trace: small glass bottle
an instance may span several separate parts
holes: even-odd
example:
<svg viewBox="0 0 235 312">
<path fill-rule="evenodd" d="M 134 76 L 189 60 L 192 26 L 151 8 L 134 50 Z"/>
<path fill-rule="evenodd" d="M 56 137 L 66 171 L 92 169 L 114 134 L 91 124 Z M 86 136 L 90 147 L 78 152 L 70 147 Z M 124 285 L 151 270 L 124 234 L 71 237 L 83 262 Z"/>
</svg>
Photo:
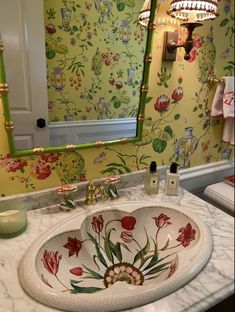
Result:
<svg viewBox="0 0 235 312">
<path fill-rule="evenodd" d="M 158 194 L 159 190 L 159 173 L 157 170 L 157 166 L 156 161 L 152 161 L 150 165 L 150 167 L 148 171 L 146 172 L 144 182 L 144 188 L 147 194 L 151 195 L 152 194 Z"/>
<path fill-rule="evenodd" d="M 173 162 L 170 167 L 170 170 L 167 170 L 166 178 L 165 183 L 165 193 L 166 195 L 170 195 L 177 196 L 178 194 L 179 183 L 180 175 L 178 172 L 178 167 L 179 165 L 177 163 Z"/>
</svg>

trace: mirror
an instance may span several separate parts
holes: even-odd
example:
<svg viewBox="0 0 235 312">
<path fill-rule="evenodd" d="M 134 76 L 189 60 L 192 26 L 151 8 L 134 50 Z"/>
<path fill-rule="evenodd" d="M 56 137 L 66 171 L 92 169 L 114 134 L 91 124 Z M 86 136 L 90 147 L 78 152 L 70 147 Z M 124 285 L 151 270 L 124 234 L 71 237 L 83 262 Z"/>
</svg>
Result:
<svg viewBox="0 0 235 312">
<path fill-rule="evenodd" d="M 0 18 L 0 29 L 2 36 L 0 59 L 0 93 L 3 105 L 5 121 L 5 128 L 7 133 L 11 155 L 16 156 L 30 155 L 39 153 L 71 150 L 110 145 L 120 143 L 133 143 L 141 139 L 144 117 L 144 109 L 147 99 L 149 71 L 151 60 L 151 44 L 154 27 L 153 23 L 157 1 L 151 0 L 151 11 L 150 20 L 147 30 L 137 23 L 137 18 L 144 1 L 128 0 L 119 1 L 115 0 L 103 0 L 87 1 L 82 4 L 78 1 L 60 0 L 50 0 L 38 1 L 36 6 L 27 0 L 14 0 L 8 4 L 1 0 L 1 9 L 5 16 Z M 28 91 L 28 103 L 18 100 L 9 106 L 7 85 L 3 59 L 7 44 L 16 42 L 19 46 L 22 58 L 26 63 L 29 75 L 20 76 L 18 80 L 23 80 Z M 30 127 L 38 134 L 44 134 L 48 143 L 34 144 L 33 135 L 26 135 L 26 127 L 31 125 L 25 118 L 30 114 L 25 109 L 32 106 L 32 102 L 40 97 L 40 102 L 36 106 L 37 116 Z M 4 26 L 7 20 L 11 23 L 18 18 L 17 13 L 24 19 L 19 22 L 22 28 L 16 27 L 18 33 L 10 36 L 4 35 Z M 9 60 L 6 66 L 7 75 L 17 76 L 17 69 Z M 19 112 L 26 112 L 26 117 L 19 118 L 20 114 L 16 113 L 19 122 L 13 117 L 15 108 L 17 103 L 21 104 Z M 17 132 L 20 126 L 23 130 L 21 138 L 27 142 L 26 149 L 17 138 Z M 63 132 L 66 127 L 70 134 L 74 128 L 75 132 L 70 139 Z M 81 137 L 84 129 L 83 141 L 77 141 L 75 137 Z M 9 90 L 13 92 L 15 86 L 9 84 Z M 53 131 L 59 131 L 63 130 L 59 137 Z M 51 138 L 56 138 L 53 143 L 48 135 L 48 127 Z M 8 17 L 15 11 L 13 18 Z M 16 11 L 12 9 L 14 1 Z M 35 83 L 31 78 L 35 74 Z M 134 121 L 134 127 L 128 128 Z M 32 28 L 36 28 L 36 36 Z M 42 111 L 46 105 L 46 113 Z M 21 96 L 16 92 L 17 99 Z M 97 127 L 101 127 L 101 133 L 99 131 Z M 127 132 L 120 132 L 123 128 Z M 37 27 L 28 27 L 35 24 Z M 23 35 L 24 41 L 20 42 Z M 38 71 L 33 66 L 37 65 Z M 35 94 L 30 90 L 35 89 Z M 4 5 L 6 10 L 2 10 Z M 41 49 L 42 53 L 37 53 Z"/>
</svg>

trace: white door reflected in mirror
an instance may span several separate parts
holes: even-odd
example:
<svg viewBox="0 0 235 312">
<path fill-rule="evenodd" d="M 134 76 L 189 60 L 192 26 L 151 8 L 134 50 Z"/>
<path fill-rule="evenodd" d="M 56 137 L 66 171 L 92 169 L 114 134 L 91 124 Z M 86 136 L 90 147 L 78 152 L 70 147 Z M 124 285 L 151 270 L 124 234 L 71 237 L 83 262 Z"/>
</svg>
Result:
<svg viewBox="0 0 235 312">
<path fill-rule="evenodd" d="M 28 149 L 35 147 L 61 146 L 67 144 L 82 144 L 99 141 L 108 141 L 123 138 L 133 138 L 137 136 L 137 119 L 139 100 L 139 93 L 142 77 L 144 52 L 146 43 L 146 31 L 143 26 L 138 26 L 139 34 L 135 31 L 138 8 L 135 14 L 122 20 L 127 13 L 128 5 L 122 13 L 118 8 L 116 1 L 111 1 L 109 6 L 101 13 L 99 6 L 93 6 L 88 10 L 95 10 L 100 19 L 95 23 L 90 23 L 92 29 L 88 32 L 86 40 L 82 36 L 82 28 L 72 24 L 73 12 L 67 21 L 70 25 L 65 24 L 62 8 L 56 12 L 52 6 L 51 10 L 45 11 L 44 5 L 50 1 L 37 0 L 36 2 L 27 0 L 14 0 L 8 1 L 0 0 L 0 24 L 1 34 L 4 45 L 4 57 L 6 77 L 9 88 L 9 100 L 12 119 L 14 123 L 14 137 L 17 150 Z M 75 45 L 80 48 L 82 43 L 85 49 L 91 45 L 96 35 L 97 29 L 104 28 L 111 14 L 117 14 L 113 20 L 116 24 L 114 28 L 107 31 L 107 46 L 101 46 L 98 61 L 97 46 L 93 47 L 94 51 L 90 53 L 92 57 L 89 61 L 91 68 L 91 73 L 84 75 L 84 89 L 78 91 L 77 106 L 86 98 L 87 104 L 83 110 L 83 115 L 77 120 L 74 116 L 70 119 L 60 120 L 54 115 L 50 116 L 51 93 L 57 88 L 49 68 L 48 62 L 53 58 L 53 52 L 62 55 L 60 61 L 64 58 L 64 64 L 58 64 L 58 60 L 55 59 L 53 70 L 59 67 L 69 68 L 71 75 L 78 69 L 75 57 L 69 66 L 66 57 L 66 47 L 64 42 L 60 43 L 59 30 L 71 34 L 71 41 L 67 43 L 68 47 Z M 95 119 L 90 120 L 87 111 L 92 110 L 98 114 L 100 107 L 88 97 L 94 94 L 92 90 L 95 79 L 101 83 L 102 96 L 106 96 L 106 101 L 112 110 L 104 116 L 103 112 Z M 120 57 L 128 62 L 125 71 L 117 66 Z M 82 70 L 82 59 L 89 56 L 86 51 L 81 55 L 80 76 L 83 77 Z M 62 87 L 57 90 L 58 97 L 54 101 L 57 105 L 61 98 Z M 53 23 L 56 14 L 60 14 L 61 24 Z M 38 119 L 45 120 L 45 127 L 38 126 Z M 57 28 L 56 36 L 52 37 L 52 26 Z M 49 15 L 50 24 L 45 24 L 45 16 Z M 63 95 L 68 93 L 68 88 L 64 86 Z M 62 103 L 58 109 L 62 111 L 65 105 Z M 109 88 L 102 84 L 105 78 Z M 88 25 L 89 21 L 84 18 L 84 25 Z M 141 60 L 136 60 L 136 50 Z M 57 51 L 53 45 L 57 39 Z M 100 71 L 101 62 L 103 67 L 102 75 Z M 132 39 L 136 46 L 129 44 Z M 89 41 L 89 34 L 94 37 Z M 61 7 L 65 4 L 61 0 Z M 50 42 L 50 49 L 47 47 Z"/>
</svg>

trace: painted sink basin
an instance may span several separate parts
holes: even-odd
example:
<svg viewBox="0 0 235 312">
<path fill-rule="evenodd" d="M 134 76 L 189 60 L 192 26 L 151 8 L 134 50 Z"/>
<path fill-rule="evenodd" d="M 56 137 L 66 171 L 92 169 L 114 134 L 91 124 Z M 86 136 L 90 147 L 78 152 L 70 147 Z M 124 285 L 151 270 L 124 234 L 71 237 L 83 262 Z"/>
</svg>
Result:
<svg viewBox="0 0 235 312">
<path fill-rule="evenodd" d="M 212 249 L 212 239 L 210 231 L 197 216 L 183 208 L 170 205 L 158 205 L 151 202 L 127 202 L 104 206 L 92 212 L 83 212 L 68 218 L 46 232 L 31 245 L 20 262 L 19 271 L 19 278 L 22 285 L 28 294 L 38 301 L 48 306 L 68 311 L 87 312 L 95 312 L 118 311 L 139 306 L 160 299 L 181 287 L 199 273 L 209 259 Z"/>
</svg>

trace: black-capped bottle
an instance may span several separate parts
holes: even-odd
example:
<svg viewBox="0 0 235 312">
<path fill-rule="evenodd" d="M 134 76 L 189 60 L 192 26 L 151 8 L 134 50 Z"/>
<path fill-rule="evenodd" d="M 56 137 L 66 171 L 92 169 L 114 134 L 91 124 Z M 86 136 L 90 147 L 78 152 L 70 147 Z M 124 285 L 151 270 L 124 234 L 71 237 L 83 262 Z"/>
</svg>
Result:
<svg viewBox="0 0 235 312">
<path fill-rule="evenodd" d="M 170 167 L 170 170 L 167 170 L 166 178 L 165 183 L 165 194 L 168 195 L 177 196 L 178 194 L 179 185 L 180 175 L 178 172 L 178 167 L 179 165 L 177 163 L 173 162 Z"/>
<path fill-rule="evenodd" d="M 158 194 L 159 190 L 159 173 L 157 169 L 157 165 L 156 161 L 152 161 L 149 168 L 146 173 L 145 175 L 144 182 L 144 188 L 147 194 L 151 195 L 152 194 Z"/>
</svg>

